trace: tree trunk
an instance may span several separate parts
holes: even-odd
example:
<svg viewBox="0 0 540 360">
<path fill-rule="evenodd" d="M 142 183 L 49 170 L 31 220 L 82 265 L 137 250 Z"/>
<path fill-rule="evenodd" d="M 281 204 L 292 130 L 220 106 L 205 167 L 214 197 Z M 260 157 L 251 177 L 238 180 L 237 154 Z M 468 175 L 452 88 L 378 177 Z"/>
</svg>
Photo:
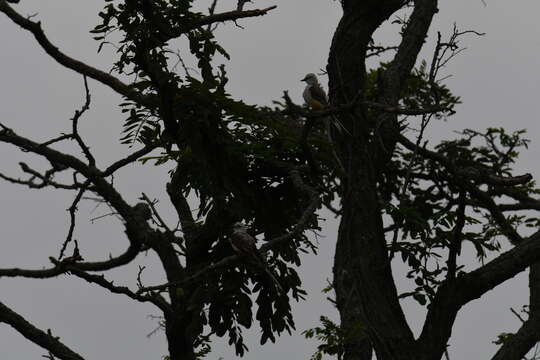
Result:
<svg viewBox="0 0 540 360">
<path fill-rule="evenodd" d="M 338 235 L 333 273 L 337 305 L 341 318 L 341 324 L 345 334 L 345 360 L 371 360 L 371 345 L 379 360 L 412 359 L 417 356 L 414 338 L 400 306 L 387 252 L 380 203 L 377 193 L 378 172 L 385 166 L 380 164 L 381 157 L 376 155 L 379 145 L 380 128 L 377 124 L 377 119 L 368 119 L 366 110 L 362 104 L 366 82 L 366 52 L 373 33 L 389 16 L 404 5 L 401 1 L 342 1 L 344 13 L 333 38 L 328 65 L 330 102 L 335 105 L 357 103 L 352 112 L 339 114 L 339 119 L 351 134 L 338 134 L 334 137 L 338 153 L 345 168 L 341 197 L 343 212 Z M 390 86 L 382 98 L 396 101 L 403 82 L 413 66 L 436 8 L 436 0 L 415 1 L 415 8 L 408 31 L 404 32 L 401 51 L 395 56 L 400 62 L 389 68 L 389 77 L 382 80 Z"/>
</svg>

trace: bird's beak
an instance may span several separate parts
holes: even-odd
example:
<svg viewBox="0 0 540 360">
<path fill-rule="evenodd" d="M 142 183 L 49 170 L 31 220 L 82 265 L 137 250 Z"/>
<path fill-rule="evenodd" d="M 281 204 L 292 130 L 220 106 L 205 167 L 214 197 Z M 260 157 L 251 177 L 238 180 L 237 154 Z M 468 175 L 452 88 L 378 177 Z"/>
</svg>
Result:
<svg viewBox="0 0 540 360">
<path fill-rule="evenodd" d="M 302 79 L 300 80 L 302 81 L 306 81 L 307 80 L 307 76 Z"/>
</svg>

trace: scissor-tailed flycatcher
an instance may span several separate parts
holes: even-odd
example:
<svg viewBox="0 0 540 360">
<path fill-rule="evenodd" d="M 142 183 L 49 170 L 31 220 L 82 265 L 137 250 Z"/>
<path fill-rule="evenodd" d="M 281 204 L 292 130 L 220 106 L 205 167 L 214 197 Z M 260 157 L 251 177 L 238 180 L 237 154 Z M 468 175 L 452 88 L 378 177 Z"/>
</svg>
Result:
<svg viewBox="0 0 540 360">
<path fill-rule="evenodd" d="M 321 110 L 328 106 L 328 100 L 327 96 L 325 92 L 319 83 L 317 78 L 315 74 L 309 73 L 301 80 L 307 83 L 306 87 L 303 93 L 303 97 L 307 105 L 316 110 Z"/>
<path fill-rule="evenodd" d="M 328 99 L 326 93 L 319 83 L 315 74 L 309 73 L 300 81 L 304 81 L 307 84 L 303 92 L 303 98 L 308 106 L 315 110 L 323 110 L 328 107 Z M 333 116 L 328 116 L 323 118 L 323 120 L 329 143 L 332 147 L 333 154 L 341 170 L 344 171 L 344 168 L 335 151 L 331 134 L 330 124 L 332 123 L 339 133 L 349 133 L 339 120 Z"/>
<path fill-rule="evenodd" d="M 239 255 L 244 256 L 250 260 L 256 265 L 265 271 L 265 272 L 270 278 L 273 281 L 278 292 L 282 293 L 283 289 L 270 269 L 264 257 L 259 252 L 256 246 L 257 240 L 247 232 L 247 227 L 243 224 L 238 222 L 233 225 L 233 230 L 232 235 L 228 238 L 234 251 Z"/>
<path fill-rule="evenodd" d="M 307 83 L 306 87 L 303 92 L 303 97 L 305 101 L 308 106 L 315 110 L 322 110 L 328 107 L 328 98 L 325 91 L 321 86 L 315 74 L 309 73 L 301 80 Z M 332 116 L 332 121 L 337 130 L 341 132 L 348 132 L 345 128 L 339 121 L 339 120 Z M 330 121 L 330 118 L 326 118 L 326 120 Z"/>
</svg>

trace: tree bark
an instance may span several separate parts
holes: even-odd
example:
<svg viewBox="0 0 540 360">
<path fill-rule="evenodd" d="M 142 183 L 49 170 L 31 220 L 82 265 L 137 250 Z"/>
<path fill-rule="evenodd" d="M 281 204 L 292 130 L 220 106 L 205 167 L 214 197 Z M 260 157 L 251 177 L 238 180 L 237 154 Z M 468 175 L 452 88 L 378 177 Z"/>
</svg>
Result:
<svg viewBox="0 0 540 360">
<path fill-rule="evenodd" d="M 377 193 L 377 180 L 381 165 L 375 151 L 379 135 L 384 138 L 385 134 L 373 134 L 381 128 L 377 124 L 378 119 L 367 119 L 366 110 L 359 104 L 349 113 L 340 113 L 339 118 L 351 135 L 336 135 L 335 139 L 339 155 L 345 168 L 345 174 L 343 178 L 342 199 L 343 213 L 339 230 L 333 271 L 337 306 L 340 313 L 342 327 L 346 334 L 344 360 L 371 360 L 371 345 L 380 359 L 415 359 L 415 340 L 400 306 L 387 252 L 380 203 Z M 366 83 L 366 52 L 373 33 L 385 20 L 404 5 L 402 1 L 352 1 L 342 0 L 344 13 L 335 33 L 330 52 L 328 66 L 330 102 L 334 105 L 349 104 L 354 101 L 362 104 Z M 385 93 L 378 96 L 390 105 L 397 105 L 399 91 L 414 64 L 436 9 L 436 1 L 431 0 L 415 1 L 415 8 L 408 26 L 403 35 L 403 41 L 393 62 L 384 77 Z M 390 124 L 396 123 L 396 115 L 391 115 Z M 393 135 L 389 143 L 396 143 Z M 388 130 L 392 127 L 384 127 L 381 131 Z M 352 331 L 361 328 L 362 332 Z"/>
</svg>

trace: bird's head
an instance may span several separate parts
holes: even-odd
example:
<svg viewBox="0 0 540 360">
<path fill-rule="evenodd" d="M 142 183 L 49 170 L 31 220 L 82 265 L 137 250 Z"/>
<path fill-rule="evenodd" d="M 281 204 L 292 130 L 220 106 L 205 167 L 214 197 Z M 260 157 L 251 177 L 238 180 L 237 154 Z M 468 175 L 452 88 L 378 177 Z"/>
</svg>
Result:
<svg viewBox="0 0 540 360">
<path fill-rule="evenodd" d="M 247 227 L 241 222 L 235 222 L 232 227 L 233 231 L 246 231 L 247 229 Z"/>
<path fill-rule="evenodd" d="M 318 83 L 317 76 L 313 73 L 308 73 L 301 81 L 305 82 L 310 85 L 313 85 Z"/>
</svg>

